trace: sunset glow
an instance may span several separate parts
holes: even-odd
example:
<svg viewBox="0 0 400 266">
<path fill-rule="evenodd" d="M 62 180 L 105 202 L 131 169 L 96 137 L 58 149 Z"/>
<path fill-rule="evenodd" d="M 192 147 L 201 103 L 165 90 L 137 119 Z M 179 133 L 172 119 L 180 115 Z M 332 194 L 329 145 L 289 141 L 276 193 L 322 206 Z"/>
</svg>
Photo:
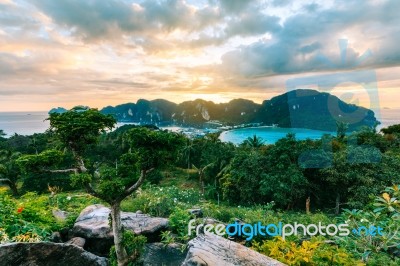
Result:
<svg viewBox="0 0 400 266">
<path fill-rule="evenodd" d="M 397 44 L 400 37 L 398 29 L 400 2 L 393 0 L 380 1 L 336 0 L 314 2 L 310 1 L 250 1 L 207 0 L 201 1 L 144 1 L 122 0 L 107 1 L 49 0 L 0 0 L 0 111 L 44 111 L 57 106 L 69 108 L 81 104 L 99 108 L 138 100 L 163 98 L 177 103 L 200 98 L 216 102 L 225 102 L 237 98 L 244 98 L 259 102 L 286 91 L 286 81 L 291 78 L 323 73 L 337 73 L 343 71 L 371 70 L 376 73 L 380 107 L 399 108 L 399 80 L 400 48 Z M 340 97 L 350 91 L 361 105 L 369 107 L 370 103 L 365 92 L 359 84 L 346 83 L 335 89 L 334 94 Z M 344 62 L 338 42 L 341 38 L 348 40 Z"/>
</svg>

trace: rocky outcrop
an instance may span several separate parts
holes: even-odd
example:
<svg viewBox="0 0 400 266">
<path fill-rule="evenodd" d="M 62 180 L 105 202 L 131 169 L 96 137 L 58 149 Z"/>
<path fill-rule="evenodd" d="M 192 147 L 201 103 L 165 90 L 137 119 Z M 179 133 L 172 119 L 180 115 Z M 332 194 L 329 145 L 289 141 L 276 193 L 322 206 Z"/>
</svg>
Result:
<svg viewBox="0 0 400 266">
<path fill-rule="evenodd" d="M 52 265 L 67 266 L 104 266 L 108 265 L 107 258 L 99 257 L 84 250 L 74 245 L 70 245 L 58 243 L 44 242 L 40 242 L 38 243 L 12 243 L 0 245 L 0 265 L 36 266 L 54 266 Z"/>
<path fill-rule="evenodd" d="M 104 255 L 108 254 L 110 248 L 113 244 L 113 234 L 110 225 L 110 209 L 103 205 L 97 204 L 86 207 L 80 214 L 76 221 L 72 230 L 72 236 L 82 237 L 86 239 L 85 249 L 96 254 L 100 254 Z M 127 230 L 130 230 L 139 235 L 143 235 L 147 237 L 149 242 L 155 242 L 160 240 L 160 232 L 168 228 L 168 219 L 164 218 L 153 217 L 143 214 L 137 213 L 121 212 L 121 218 L 123 227 Z"/>
<path fill-rule="evenodd" d="M 66 244 L 68 244 L 75 245 L 79 247 L 84 248 L 84 246 L 86 242 L 87 241 L 83 238 L 79 237 L 75 237 L 66 242 Z"/>
<path fill-rule="evenodd" d="M 173 244 L 165 245 L 162 243 L 148 243 L 145 247 L 141 262 L 142 262 L 144 266 L 157 266 L 161 265 L 166 266 L 172 266 L 181 265 L 184 260 L 186 256 L 186 252 L 182 252 L 178 244 Z"/>
<path fill-rule="evenodd" d="M 204 266 L 208 265 L 229 266 L 243 265 L 250 266 L 257 266 L 261 265 L 268 266 L 283 266 L 284 264 L 278 261 L 263 255 L 242 245 L 210 233 L 206 233 L 197 237 L 189 242 L 189 248 L 187 256 L 182 266 Z"/>
</svg>

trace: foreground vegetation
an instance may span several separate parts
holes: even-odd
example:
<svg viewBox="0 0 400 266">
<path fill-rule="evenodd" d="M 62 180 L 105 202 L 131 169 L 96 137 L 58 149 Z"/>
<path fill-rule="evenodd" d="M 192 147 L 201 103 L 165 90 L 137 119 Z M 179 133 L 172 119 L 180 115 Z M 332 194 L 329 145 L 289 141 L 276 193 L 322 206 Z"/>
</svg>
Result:
<svg viewBox="0 0 400 266">
<path fill-rule="evenodd" d="M 98 114 L 97 110 L 74 110 L 64 117 L 55 116 L 51 122 L 52 128 L 47 133 L 30 136 L 15 136 L 0 139 L 0 179 L 7 188 L 0 191 L 0 242 L 48 240 L 52 232 L 71 227 L 79 212 L 89 204 L 102 203 L 114 208 L 117 219 L 119 209 L 127 211 L 140 211 L 156 216 L 169 217 L 171 230 L 161 234 L 164 244 L 179 242 L 184 250 L 188 241 L 187 224 L 192 217 L 187 210 L 193 208 L 200 208 L 205 216 L 227 223 L 239 220 L 246 223 L 283 223 L 324 224 L 345 222 L 356 228 L 360 226 L 381 225 L 389 233 L 385 236 L 311 237 L 294 236 L 286 239 L 257 237 L 250 241 L 235 239 L 260 252 L 290 265 L 399 265 L 400 235 L 399 187 L 400 181 L 400 126 L 394 126 L 384 129 L 379 133 L 369 127 L 348 135 L 345 125 L 338 124 L 337 137 L 325 136 L 319 140 L 300 141 L 290 134 L 273 145 L 266 145 L 257 137 L 250 138 L 237 147 L 232 144 L 220 142 L 216 133 L 197 139 L 189 139 L 182 135 L 158 131 L 151 127 L 123 126 L 112 132 L 103 130 L 113 125 L 112 119 Z M 133 236 L 121 235 L 115 249 L 111 253 L 120 264 L 128 264 L 127 258 L 146 241 Z M 69 212 L 68 220 L 56 220 L 52 211 L 61 210 Z"/>
</svg>

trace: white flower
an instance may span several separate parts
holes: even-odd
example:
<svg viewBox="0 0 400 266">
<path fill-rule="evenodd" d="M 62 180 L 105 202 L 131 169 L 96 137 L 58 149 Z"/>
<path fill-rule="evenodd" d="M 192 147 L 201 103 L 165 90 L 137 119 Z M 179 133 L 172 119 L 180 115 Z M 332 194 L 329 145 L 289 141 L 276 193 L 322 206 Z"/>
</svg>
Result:
<svg viewBox="0 0 400 266">
<path fill-rule="evenodd" d="M 66 199 L 69 201 L 70 199 L 71 201 L 71 196 L 68 196 Z"/>
</svg>

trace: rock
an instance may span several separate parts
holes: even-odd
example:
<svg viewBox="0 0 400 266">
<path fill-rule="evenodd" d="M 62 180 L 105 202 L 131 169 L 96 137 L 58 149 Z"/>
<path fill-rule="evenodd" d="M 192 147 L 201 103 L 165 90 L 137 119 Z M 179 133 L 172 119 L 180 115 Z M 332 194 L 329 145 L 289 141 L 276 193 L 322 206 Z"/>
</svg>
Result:
<svg viewBox="0 0 400 266">
<path fill-rule="evenodd" d="M 189 242 L 189 249 L 186 258 L 182 265 L 183 266 L 204 266 L 208 265 L 229 266 L 241 265 L 252 266 L 257 266 L 261 265 L 270 266 L 283 266 L 284 264 L 278 261 L 263 255 L 242 245 L 219 236 L 210 233 L 206 233 L 195 238 Z"/>
<path fill-rule="evenodd" d="M 144 213 L 140 210 L 136 211 L 136 214 L 142 214 Z"/>
<path fill-rule="evenodd" d="M 64 211 L 60 210 L 52 210 L 52 213 L 55 218 L 60 221 L 65 221 L 67 219 L 68 215 L 68 213 Z"/>
<path fill-rule="evenodd" d="M 84 247 L 86 240 L 83 238 L 79 237 L 75 237 L 71 239 L 64 244 L 70 244 L 75 245 L 82 248 Z"/>
<path fill-rule="evenodd" d="M 62 238 L 60 232 L 53 232 L 51 236 L 50 237 L 50 241 L 56 243 L 62 243 Z"/>
<path fill-rule="evenodd" d="M 182 252 L 178 244 L 170 244 L 166 246 L 162 243 L 150 243 L 146 244 L 144 252 L 142 258 L 141 263 L 143 263 L 143 266 L 157 266 L 161 265 L 166 266 L 170 266 L 181 265 L 185 258 L 187 252 Z"/>
<path fill-rule="evenodd" d="M 112 230 L 110 227 L 110 209 L 100 204 L 97 204 L 86 207 L 80 214 L 76 221 L 72 230 L 72 236 L 78 236 L 86 239 L 86 243 L 85 248 L 91 252 L 98 254 L 104 255 L 108 254 L 110 248 L 113 244 L 113 235 Z M 121 214 L 122 225 L 125 229 L 130 230 L 139 235 L 143 235 L 147 237 L 149 242 L 156 242 L 160 240 L 160 232 L 168 228 L 168 219 L 164 218 L 153 217 L 143 214 L 123 212 Z"/>
<path fill-rule="evenodd" d="M 83 249 L 73 245 L 68 245 L 59 243 L 43 242 L 39 242 L 37 243 L 12 243 L 0 245 L 0 265 L 36 266 L 54 266 L 52 265 L 67 266 L 104 266 L 108 265 L 107 258 L 99 257 L 84 250 Z"/>
<path fill-rule="evenodd" d="M 188 210 L 189 214 L 193 215 L 197 218 L 199 218 L 203 217 L 203 213 L 201 209 L 200 208 L 196 208 L 194 209 L 190 209 Z"/>
</svg>

